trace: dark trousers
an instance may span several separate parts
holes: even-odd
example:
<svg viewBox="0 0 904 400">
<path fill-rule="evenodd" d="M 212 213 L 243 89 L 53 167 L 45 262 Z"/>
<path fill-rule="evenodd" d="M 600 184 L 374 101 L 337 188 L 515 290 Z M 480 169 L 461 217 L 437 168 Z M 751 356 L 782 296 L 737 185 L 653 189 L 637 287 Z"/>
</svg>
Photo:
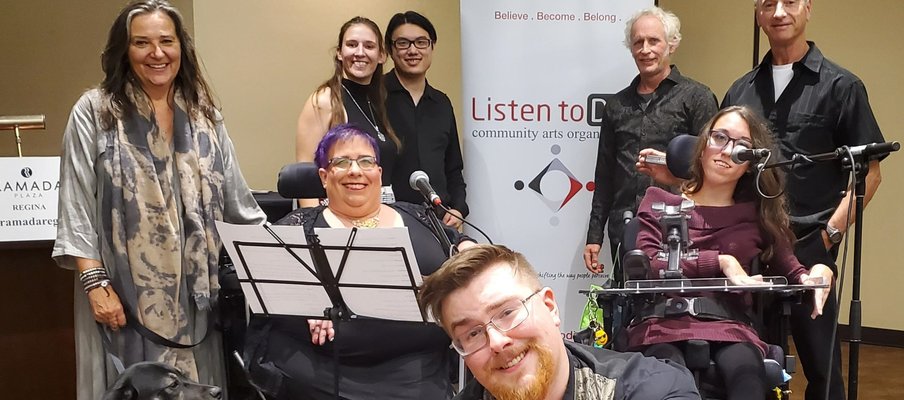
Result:
<svg viewBox="0 0 904 400">
<path fill-rule="evenodd" d="M 838 309 L 835 303 L 836 290 L 834 284 L 823 310 L 823 315 L 814 320 L 809 317 L 812 311 L 812 295 L 808 294 L 805 301 L 792 307 L 790 322 L 795 347 L 808 383 L 805 394 L 805 400 L 845 400 L 845 390 L 841 367 L 840 342 L 838 335 L 832 342 L 832 330 L 837 319 Z M 795 248 L 795 253 L 801 263 L 808 268 L 819 262 L 828 265 L 836 271 L 837 282 L 837 268 L 834 268 L 834 261 L 837 256 L 838 246 L 829 251 L 825 249 L 821 234 L 821 229 L 815 229 L 800 237 Z M 831 378 L 828 397 L 825 396 L 826 382 Z M 833 355 L 829 366 L 830 351 Z"/>
<path fill-rule="evenodd" d="M 831 341 L 831 334 L 838 311 L 834 300 L 836 295 L 834 286 L 823 309 L 823 315 L 814 320 L 810 318 L 812 310 L 812 302 L 807 301 L 793 305 L 790 320 L 791 329 L 797 353 L 802 365 L 804 374 L 808 382 L 805 394 L 805 400 L 845 400 L 845 389 L 842 375 L 840 341 L 836 335 L 835 340 Z M 830 397 L 825 397 L 826 380 L 831 376 L 831 382 L 829 388 Z M 833 354 L 831 364 L 829 362 L 830 348 Z"/>
<path fill-rule="evenodd" d="M 759 349 L 750 343 L 744 342 L 735 343 L 721 342 L 710 342 L 711 355 L 719 375 L 723 379 L 725 394 L 728 400 L 761 400 L 765 398 L 768 391 L 766 383 L 766 374 L 762 355 Z M 674 343 L 663 343 L 652 345 L 642 351 L 644 355 L 674 362 L 686 366 L 682 341 Z"/>
</svg>

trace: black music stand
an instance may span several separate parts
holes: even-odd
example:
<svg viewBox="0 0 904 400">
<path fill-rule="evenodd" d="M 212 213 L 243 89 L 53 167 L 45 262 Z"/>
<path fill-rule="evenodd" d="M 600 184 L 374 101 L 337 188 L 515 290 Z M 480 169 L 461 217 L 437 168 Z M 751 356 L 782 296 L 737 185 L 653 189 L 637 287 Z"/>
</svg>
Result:
<svg viewBox="0 0 904 400">
<path fill-rule="evenodd" d="M 237 276 L 252 312 L 268 316 L 277 315 L 297 316 L 309 319 L 330 319 L 337 335 L 343 322 L 361 317 L 425 323 L 432 322 L 420 309 L 416 300 L 422 278 L 413 257 L 413 250 L 406 228 L 392 228 L 376 230 L 365 230 L 337 228 L 316 229 L 313 235 L 305 235 L 302 227 L 290 226 L 257 226 L 239 225 L 217 222 L 217 227 L 226 248 L 236 265 Z M 339 399 L 339 365 L 338 354 L 334 352 L 334 392 Z"/>
</svg>

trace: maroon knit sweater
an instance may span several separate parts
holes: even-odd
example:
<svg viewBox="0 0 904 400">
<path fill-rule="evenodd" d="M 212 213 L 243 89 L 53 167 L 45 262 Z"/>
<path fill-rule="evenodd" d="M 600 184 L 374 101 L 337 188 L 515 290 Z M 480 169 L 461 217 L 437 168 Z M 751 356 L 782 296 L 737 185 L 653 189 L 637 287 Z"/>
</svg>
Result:
<svg viewBox="0 0 904 400">
<path fill-rule="evenodd" d="M 697 205 L 691 213 L 691 217 L 688 221 L 688 232 L 693 248 L 699 249 L 699 257 L 695 260 L 682 260 L 681 267 L 686 278 L 709 278 L 724 277 L 719 266 L 718 255 L 723 254 L 733 255 L 749 273 L 749 265 L 768 245 L 759 226 L 755 202 L 741 202 L 731 206 L 717 207 Z M 753 342 L 765 355 L 766 347 L 753 328 L 741 322 L 702 320 L 689 315 L 679 317 L 647 319 L 628 328 L 629 349 L 636 350 L 649 345 L 696 339 L 727 342 Z M 656 187 L 649 187 L 636 214 L 640 223 L 637 239 L 637 248 L 643 251 L 651 260 L 652 276 L 659 277 L 659 271 L 667 268 L 667 262 L 656 259 L 662 239 L 662 231 L 658 218 L 651 208 L 654 203 L 679 205 L 684 198 Z M 801 275 L 808 272 L 794 255 L 790 242 L 785 240 L 774 245 L 774 255 L 769 264 L 769 274 L 786 276 L 790 283 L 799 283 Z M 750 308 L 750 293 L 736 292 L 682 294 L 689 297 L 712 296 L 739 309 Z"/>
</svg>

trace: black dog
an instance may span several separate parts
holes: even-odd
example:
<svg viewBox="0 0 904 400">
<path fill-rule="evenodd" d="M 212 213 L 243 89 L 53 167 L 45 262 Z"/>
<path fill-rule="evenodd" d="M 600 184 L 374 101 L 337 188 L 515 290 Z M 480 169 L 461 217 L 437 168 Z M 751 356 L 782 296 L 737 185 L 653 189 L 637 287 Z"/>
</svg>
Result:
<svg viewBox="0 0 904 400">
<path fill-rule="evenodd" d="M 199 384 L 190 380 L 174 367 L 158 362 L 141 362 L 131 366 L 124 371 L 107 391 L 102 400 L 197 400 L 220 399 L 222 394 L 220 387 Z"/>
</svg>

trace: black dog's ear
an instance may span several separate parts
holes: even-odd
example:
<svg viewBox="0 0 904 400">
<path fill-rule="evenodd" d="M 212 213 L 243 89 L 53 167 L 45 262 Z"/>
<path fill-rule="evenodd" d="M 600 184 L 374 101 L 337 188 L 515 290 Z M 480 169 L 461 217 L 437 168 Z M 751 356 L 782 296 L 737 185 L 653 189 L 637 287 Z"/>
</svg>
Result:
<svg viewBox="0 0 904 400">
<path fill-rule="evenodd" d="M 136 389 L 130 384 L 126 382 L 123 382 L 118 384 L 114 387 L 107 391 L 102 400 L 134 400 L 138 398 L 138 393 Z"/>
</svg>

